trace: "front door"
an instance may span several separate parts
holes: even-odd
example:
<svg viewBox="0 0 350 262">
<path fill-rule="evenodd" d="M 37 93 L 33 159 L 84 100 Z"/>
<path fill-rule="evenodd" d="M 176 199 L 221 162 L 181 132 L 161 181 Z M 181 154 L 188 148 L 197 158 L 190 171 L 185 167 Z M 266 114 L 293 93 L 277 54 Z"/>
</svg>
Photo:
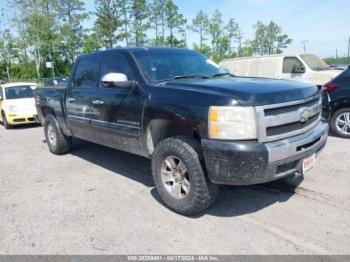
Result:
<svg viewBox="0 0 350 262">
<path fill-rule="evenodd" d="M 66 113 L 69 126 L 73 136 L 83 139 L 91 141 L 95 140 L 94 134 L 91 127 L 91 119 L 92 115 L 91 106 L 91 101 L 98 83 L 98 75 L 99 63 L 98 56 L 93 55 L 81 57 L 77 64 L 73 77 L 68 87 L 66 97 Z"/>
<path fill-rule="evenodd" d="M 304 78 L 304 74 L 306 73 L 295 73 L 294 70 L 295 68 L 304 66 L 302 62 L 296 57 L 285 57 L 283 60 L 283 66 L 282 70 L 281 79 L 292 80 L 298 81 L 302 81 Z"/>
<path fill-rule="evenodd" d="M 129 88 L 114 86 L 112 87 L 106 86 L 100 81 L 99 86 L 95 92 L 91 102 L 92 112 L 92 127 L 95 131 L 95 135 L 99 143 L 118 149 L 136 154 L 140 154 L 142 151 L 140 143 L 142 114 L 143 108 L 146 97 L 143 93 L 138 92 Z M 122 54 L 114 53 L 108 53 L 102 59 L 100 71 L 100 79 L 105 75 L 109 73 L 121 73 L 126 75 L 129 81 L 136 80 L 128 62 Z"/>
</svg>

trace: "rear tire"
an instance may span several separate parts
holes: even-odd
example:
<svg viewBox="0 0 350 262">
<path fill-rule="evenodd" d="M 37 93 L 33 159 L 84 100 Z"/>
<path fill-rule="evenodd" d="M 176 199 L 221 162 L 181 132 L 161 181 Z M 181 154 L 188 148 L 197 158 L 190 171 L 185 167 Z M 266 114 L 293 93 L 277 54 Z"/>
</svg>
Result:
<svg viewBox="0 0 350 262">
<path fill-rule="evenodd" d="M 8 122 L 6 116 L 6 115 L 3 111 L 2 113 L 2 121 L 5 128 L 6 129 L 11 129 L 12 127 Z"/>
<path fill-rule="evenodd" d="M 45 121 L 44 130 L 46 139 L 50 152 L 57 155 L 61 155 L 67 153 L 71 150 L 72 144 L 72 138 L 69 136 L 64 135 L 59 126 L 56 119 L 53 115 L 50 114 L 46 116 Z"/>
<path fill-rule="evenodd" d="M 207 177 L 200 144 L 196 139 L 189 137 L 174 137 L 163 140 L 156 148 L 152 160 L 152 172 L 155 185 L 158 192 L 165 205 L 177 213 L 188 216 L 196 214 L 207 208 L 213 203 L 217 196 L 218 192 L 218 186 L 210 182 Z"/>
<path fill-rule="evenodd" d="M 350 108 L 343 108 L 339 110 L 338 110 L 333 114 L 331 118 L 330 125 L 332 132 L 338 136 L 344 138 L 350 138 Z"/>
</svg>

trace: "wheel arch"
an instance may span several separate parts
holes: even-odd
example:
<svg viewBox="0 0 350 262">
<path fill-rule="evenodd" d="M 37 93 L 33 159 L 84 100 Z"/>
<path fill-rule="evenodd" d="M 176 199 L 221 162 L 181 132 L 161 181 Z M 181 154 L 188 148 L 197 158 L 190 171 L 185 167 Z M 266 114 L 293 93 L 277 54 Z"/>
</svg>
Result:
<svg viewBox="0 0 350 262">
<path fill-rule="evenodd" d="M 48 114 L 51 114 L 56 117 L 56 115 L 54 109 L 48 106 L 42 106 L 41 109 L 41 111 L 44 119 Z"/>
<path fill-rule="evenodd" d="M 148 124 L 145 133 L 146 139 L 145 143 L 146 143 L 147 156 L 152 156 L 154 150 L 161 141 L 170 137 L 179 136 L 187 136 L 192 137 L 200 141 L 201 137 L 198 129 L 192 126 L 185 122 L 178 120 L 172 120 L 157 119 L 151 120 Z"/>
</svg>

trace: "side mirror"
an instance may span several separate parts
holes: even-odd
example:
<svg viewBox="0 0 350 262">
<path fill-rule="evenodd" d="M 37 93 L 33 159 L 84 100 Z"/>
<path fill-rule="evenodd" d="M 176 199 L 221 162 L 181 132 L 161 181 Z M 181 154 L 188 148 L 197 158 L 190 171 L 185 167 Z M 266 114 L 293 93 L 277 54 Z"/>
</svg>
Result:
<svg viewBox="0 0 350 262">
<path fill-rule="evenodd" d="M 108 73 L 101 78 L 101 82 L 104 88 L 119 88 L 130 89 L 132 93 L 135 89 L 138 89 L 138 85 L 136 81 L 129 81 L 126 75 L 121 73 Z"/>
<path fill-rule="evenodd" d="M 108 88 L 130 88 L 131 86 L 131 81 L 128 81 L 128 79 L 126 75 L 121 73 L 108 73 L 101 78 L 101 81 L 103 85 L 103 87 Z"/>
<path fill-rule="evenodd" d="M 292 73 L 301 74 L 305 73 L 305 67 L 302 65 L 295 65 L 293 68 Z"/>
</svg>

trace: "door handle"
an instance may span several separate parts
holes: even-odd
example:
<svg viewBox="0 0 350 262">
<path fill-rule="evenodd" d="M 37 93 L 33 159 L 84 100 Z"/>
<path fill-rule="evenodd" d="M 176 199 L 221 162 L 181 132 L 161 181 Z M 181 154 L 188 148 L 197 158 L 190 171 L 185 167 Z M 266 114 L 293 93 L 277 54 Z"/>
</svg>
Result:
<svg viewBox="0 0 350 262">
<path fill-rule="evenodd" d="M 67 98 L 66 102 L 67 101 L 69 103 L 71 103 L 75 101 L 75 98 Z"/>
<path fill-rule="evenodd" d="M 105 102 L 99 99 L 95 100 L 94 101 L 93 99 L 92 104 L 97 105 L 103 105 L 104 103 Z"/>
</svg>

